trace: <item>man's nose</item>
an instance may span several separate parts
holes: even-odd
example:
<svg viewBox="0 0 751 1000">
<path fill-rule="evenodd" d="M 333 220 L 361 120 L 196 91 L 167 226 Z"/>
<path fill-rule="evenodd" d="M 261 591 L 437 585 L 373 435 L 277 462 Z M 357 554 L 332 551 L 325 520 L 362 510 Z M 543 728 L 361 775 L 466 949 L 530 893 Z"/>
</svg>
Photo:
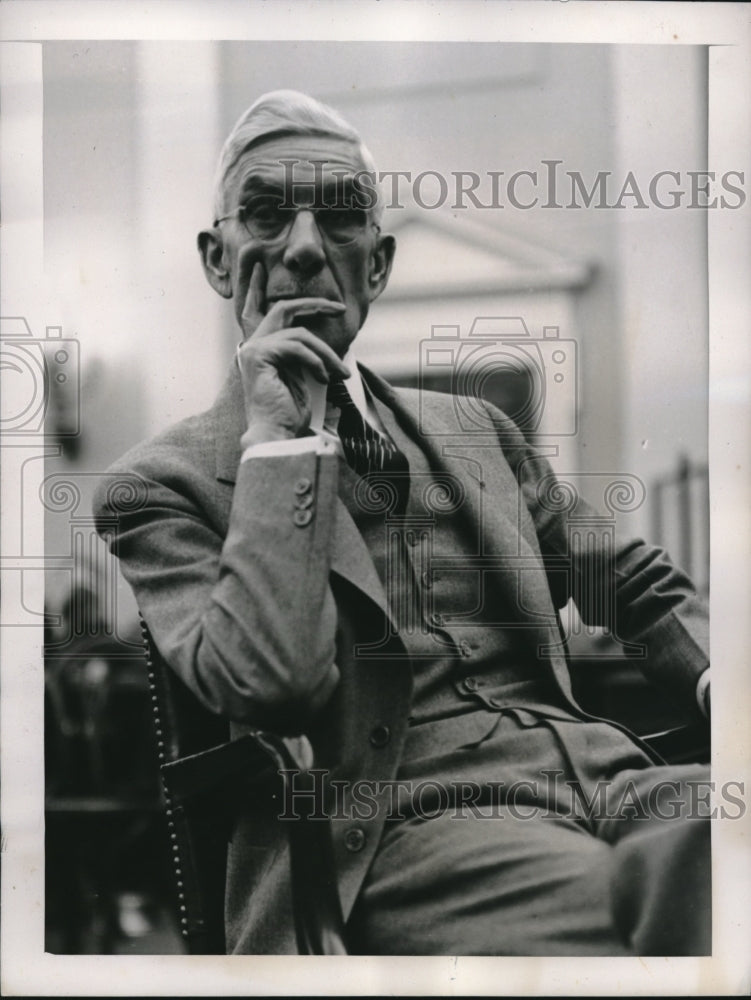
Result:
<svg viewBox="0 0 751 1000">
<path fill-rule="evenodd" d="M 326 259 L 321 235 L 316 220 L 315 215 L 312 211 L 303 209 L 297 212 L 293 221 L 286 243 L 283 261 L 288 270 L 304 278 L 310 277 L 322 269 Z"/>
</svg>

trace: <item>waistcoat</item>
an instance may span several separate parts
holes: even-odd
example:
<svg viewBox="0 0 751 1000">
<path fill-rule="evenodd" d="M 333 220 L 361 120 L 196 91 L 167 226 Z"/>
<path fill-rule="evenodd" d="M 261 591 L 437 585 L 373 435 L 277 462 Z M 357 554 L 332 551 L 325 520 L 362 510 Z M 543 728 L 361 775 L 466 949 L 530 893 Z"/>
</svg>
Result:
<svg viewBox="0 0 751 1000">
<path fill-rule="evenodd" d="M 404 669 L 412 669 L 414 682 L 410 724 L 415 725 L 491 707 L 502 708 L 505 691 L 513 691 L 516 704 L 520 686 L 531 705 L 564 703 L 547 670 L 510 620 L 496 575 L 468 566 L 468 558 L 477 552 L 478 539 L 472 538 L 462 507 L 471 486 L 444 471 L 431 469 L 423 450 L 400 428 L 389 408 L 378 403 L 378 414 L 395 443 L 406 455 L 409 465 L 408 481 L 397 482 L 378 473 L 359 478 L 342 462 L 339 492 L 365 542 L 385 590 L 395 627 L 409 655 Z"/>
</svg>

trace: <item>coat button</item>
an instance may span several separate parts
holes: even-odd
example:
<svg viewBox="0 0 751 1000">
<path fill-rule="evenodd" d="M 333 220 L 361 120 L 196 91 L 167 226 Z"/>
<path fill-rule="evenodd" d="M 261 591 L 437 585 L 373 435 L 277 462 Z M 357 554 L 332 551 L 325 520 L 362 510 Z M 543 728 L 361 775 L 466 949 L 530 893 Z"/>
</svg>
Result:
<svg viewBox="0 0 751 1000">
<path fill-rule="evenodd" d="M 345 834 L 344 841 L 346 848 L 353 853 L 361 850 L 365 843 L 365 833 L 359 828 L 352 828 Z"/>
<path fill-rule="evenodd" d="M 390 740 L 390 728 L 386 725 L 381 724 L 374 727 L 369 736 L 369 740 L 372 745 L 379 748 L 386 746 Z"/>
<path fill-rule="evenodd" d="M 294 524 L 299 527 L 304 527 L 308 525 L 313 517 L 313 512 L 309 509 L 302 510 L 295 510 L 293 517 Z"/>
<path fill-rule="evenodd" d="M 422 584 L 426 589 L 432 588 L 433 584 L 433 575 L 431 571 L 424 571 L 421 578 Z"/>
<path fill-rule="evenodd" d="M 472 649 L 468 641 L 464 640 L 459 644 L 459 649 L 463 657 L 470 657 L 472 654 Z"/>
<path fill-rule="evenodd" d="M 477 690 L 480 685 L 478 679 L 472 676 L 469 676 L 464 679 L 462 683 L 463 686 L 466 691 L 473 692 Z"/>
<path fill-rule="evenodd" d="M 439 613 L 431 613 L 429 620 L 432 625 L 436 627 L 440 627 L 444 624 L 444 620 L 443 616 Z"/>
<path fill-rule="evenodd" d="M 312 483 L 310 479 L 306 477 L 302 477 L 295 482 L 294 491 L 298 496 L 309 492 L 312 488 Z"/>
<path fill-rule="evenodd" d="M 308 492 L 297 496 L 295 502 L 296 509 L 307 509 L 313 504 L 314 500 L 312 492 Z"/>
</svg>

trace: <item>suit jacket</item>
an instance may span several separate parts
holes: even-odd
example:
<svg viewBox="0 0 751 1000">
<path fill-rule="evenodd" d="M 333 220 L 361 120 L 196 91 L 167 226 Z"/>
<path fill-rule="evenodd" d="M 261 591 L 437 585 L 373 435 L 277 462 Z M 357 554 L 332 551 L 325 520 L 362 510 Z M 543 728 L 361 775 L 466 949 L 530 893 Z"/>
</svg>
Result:
<svg viewBox="0 0 751 1000">
<path fill-rule="evenodd" d="M 132 450 L 111 469 L 94 502 L 99 528 L 108 536 L 162 655 L 208 708 L 230 719 L 235 736 L 255 727 L 291 736 L 306 734 L 314 750 L 315 764 L 345 784 L 345 817 L 352 783 L 364 778 L 380 783 L 393 779 L 401 758 L 413 680 L 400 639 L 388 626 L 390 611 L 382 584 L 366 546 L 338 492 L 339 458 L 312 454 L 259 458 L 240 464 L 244 411 L 240 378 L 234 367 L 214 407 Z M 481 552 L 494 562 L 533 656 L 542 656 L 564 699 L 574 704 L 556 611 L 573 596 L 586 623 L 616 627 L 619 638 L 648 646 L 647 666 L 685 705 L 692 705 L 697 677 L 708 666 L 706 613 L 685 576 L 660 551 L 637 540 L 613 546 L 606 523 L 580 500 L 574 512 L 561 502 L 550 467 L 504 414 L 484 403 L 469 437 L 450 395 L 395 390 L 363 368 L 367 383 L 404 433 L 419 441 L 434 470 L 467 479 L 466 450 L 480 449 L 482 489 L 467 494 L 462 527 L 481 540 Z M 227 891 L 228 949 L 246 953 L 294 951 L 284 825 L 256 817 L 239 801 L 229 860 Z M 346 920 L 378 843 L 386 811 L 382 802 L 372 815 L 331 821 L 339 891 Z M 572 521 L 588 524 L 583 544 L 572 544 Z M 362 655 L 362 648 L 385 639 L 376 655 Z M 128 485 L 125 498 L 113 484 L 112 474 Z"/>
</svg>

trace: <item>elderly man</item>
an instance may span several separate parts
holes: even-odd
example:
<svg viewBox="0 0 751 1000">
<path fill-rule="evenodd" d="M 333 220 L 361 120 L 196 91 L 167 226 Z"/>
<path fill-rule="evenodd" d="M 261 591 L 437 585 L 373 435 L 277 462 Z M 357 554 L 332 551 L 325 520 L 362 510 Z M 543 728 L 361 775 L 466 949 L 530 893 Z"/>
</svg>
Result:
<svg viewBox="0 0 751 1000">
<path fill-rule="evenodd" d="M 698 767 L 668 768 L 633 735 L 584 712 L 572 695 L 556 614 L 573 596 L 587 622 L 617 628 L 622 639 L 647 645 L 649 667 L 689 710 L 707 689 L 706 616 L 688 580 L 656 549 L 635 541 L 610 550 L 595 530 L 586 549 L 571 545 L 566 517 L 550 498 L 551 470 L 508 418 L 489 404 L 475 405 L 477 428 L 464 434 L 450 395 L 397 391 L 355 362 L 353 344 L 392 269 L 396 240 L 382 231 L 370 156 L 356 133 L 336 112 L 301 94 L 286 91 L 264 95 L 239 120 L 220 155 L 214 224 L 198 236 L 201 258 L 210 286 L 232 302 L 243 340 L 216 406 L 131 451 L 114 469 L 139 475 L 148 486 L 146 507 L 122 514 L 113 547 L 164 658 L 209 709 L 230 719 L 235 736 L 255 727 L 287 736 L 304 736 L 315 766 L 325 771 L 338 886 L 350 952 L 387 954 L 613 955 L 702 952 L 708 948 L 708 829 L 687 792 L 707 775 Z M 241 953 L 294 951 L 281 827 L 260 841 L 239 801 L 229 852 L 226 907 L 228 949 Z M 102 491 L 98 513 L 111 524 Z"/>
</svg>

